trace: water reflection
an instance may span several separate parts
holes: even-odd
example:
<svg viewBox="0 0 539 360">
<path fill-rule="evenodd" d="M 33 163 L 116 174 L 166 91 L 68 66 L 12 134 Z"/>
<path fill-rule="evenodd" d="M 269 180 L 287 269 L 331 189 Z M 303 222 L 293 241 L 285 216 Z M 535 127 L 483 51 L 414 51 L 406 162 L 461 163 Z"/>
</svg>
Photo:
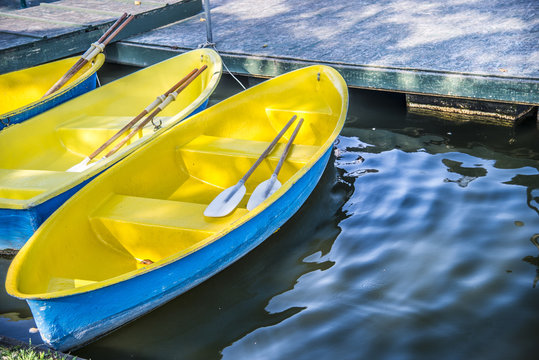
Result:
<svg viewBox="0 0 539 360">
<path fill-rule="evenodd" d="M 43 344 L 39 334 L 31 332 L 36 326 L 31 313 L 25 302 L 12 297 L 7 294 L 4 286 L 0 286 L 0 335 L 4 335 L 24 341 L 31 341 L 34 345 Z M 11 262 L 11 259 L 0 258 L 0 272 L 2 280 L 5 281 L 7 270 Z"/>
<path fill-rule="evenodd" d="M 533 209 L 539 216 L 539 195 L 534 195 L 535 191 L 539 191 L 539 174 L 531 175 L 526 175 L 518 174 L 512 178 L 511 181 L 505 182 L 508 184 L 524 186 L 526 187 L 526 195 L 527 199 L 526 202 L 529 208 Z"/>
<path fill-rule="evenodd" d="M 463 167 L 463 162 L 455 161 L 447 158 L 442 160 L 442 163 L 447 166 L 449 172 L 454 173 L 461 175 L 460 179 L 453 180 L 448 178 L 444 179 L 444 182 L 452 182 L 456 183 L 461 187 L 467 187 L 470 182 L 480 177 L 483 177 L 487 175 L 487 170 L 479 166 L 482 165 L 476 165 L 476 167 Z"/>
<path fill-rule="evenodd" d="M 528 263 L 537 267 L 536 271 L 536 275 L 534 280 L 533 283 L 533 288 L 535 288 L 537 283 L 539 280 L 539 256 L 535 256 L 535 257 L 531 256 L 527 256 L 522 259 L 522 260 Z M 530 240 L 537 248 L 539 251 L 539 234 L 535 234 Z"/>
</svg>

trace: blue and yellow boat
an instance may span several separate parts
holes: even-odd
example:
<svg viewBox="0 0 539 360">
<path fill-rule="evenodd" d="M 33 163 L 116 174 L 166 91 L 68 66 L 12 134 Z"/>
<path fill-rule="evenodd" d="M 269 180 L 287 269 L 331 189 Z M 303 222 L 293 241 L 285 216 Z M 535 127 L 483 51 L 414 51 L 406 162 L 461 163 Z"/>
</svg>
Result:
<svg viewBox="0 0 539 360">
<path fill-rule="evenodd" d="M 48 89 L 69 70 L 80 57 L 72 57 L 25 69 L 14 71 L 0 75 L 0 123 L 0 130 L 7 126 L 17 124 L 46 111 L 60 104 L 96 88 L 97 72 L 103 64 L 105 58 L 103 54 L 99 54 L 94 60 L 86 64 L 79 72 L 57 91 L 43 98 Z"/>
<path fill-rule="evenodd" d="M 219 55 L 211 49 L 200 49 L 180 55 L 134 73 L 99 88 L 41 114 L 33 119 L 0 131 L 0 249 L 19 249 L 50 214 L 94 177 L 135 150 L 166 131 L 188 116 L 205 108 L 209 97 L 220 80 L 222 65 Z M 191 71 L 204 66 L 208 67 L 169 105 L 156 117 L 155 124 L 163 123 L 158 130 L 150 122 L 115 154 L 103 160 L 94 162 L 80 172 L 67 171 L 81 162 L 123 127 L 148 105 Z M 106 154 L 124 139 L 120 137 L 104 150 L 102 154 Z"/>
<path fill-rule="evenodd" d="M 312 192 L 328 162 L 336 139 L 344 124 L 348 106 L 347 85 L 338 72 L 328 66 L 311 66 L 274 78 L 221 102 L 186 120 L 105 172 L 79 192 L 47 220 L 13 260 L 7 276 L 6 287 L 9 294 L 28 301 L 43 340 L 52 347 L 62 350 L 78 347 L 144 314 L 202 282 L 242 257 L 281 227 L 301 206 Z M 271 175 L 294 127 L 290 128 L 277 145 L 246 182 L 247 195 L 230 215 L 219 218 L 208 218 L 203 215 L 208 204 L 224 189 L 236 183 L 293 115 L 305 119 L 279 175 L 282 187 L 251 211 L 246 210 L 247 199 L 257 185 Z"/>
</svg>

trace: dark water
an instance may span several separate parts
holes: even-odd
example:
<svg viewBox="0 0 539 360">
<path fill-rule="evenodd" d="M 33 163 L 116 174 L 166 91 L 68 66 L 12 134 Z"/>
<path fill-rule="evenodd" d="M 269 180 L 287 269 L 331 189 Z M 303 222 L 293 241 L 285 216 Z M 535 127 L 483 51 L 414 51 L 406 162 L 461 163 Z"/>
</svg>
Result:
<svg viewBox="0 0 539 360">
<path fill-rule="evenodd" d="M 173 359 L 430 359 L 539 359 L 539 242 L 539 133 L 533 120 L 515 129 L 451 122 L 406 113 L 402 96 L 351 90 L 349 118 L 336 146 L 336 153 L 312 196 L 293 219 L 251 253 L 221 273 L 162 307 L 92 344 L 75 352 L 78 356 L 95 359 Z M 0 313 L 17 313 L 10 318 L 0 316 L 0 333 L 21 339 L 29 337 L 28 328 L 34 326 L 32 319 L 12 321 L 31 316 L 25 304 L 4 295 L 0 298 Z M 225 78 L 223 87 L 216 94 L 214 102 L 237 90 L 229 79 Z M 9 262 L 3 261 L 0 265 L 3 275 Z M 32 343 L 40 341 L 32 334 Z"/>
</svg>

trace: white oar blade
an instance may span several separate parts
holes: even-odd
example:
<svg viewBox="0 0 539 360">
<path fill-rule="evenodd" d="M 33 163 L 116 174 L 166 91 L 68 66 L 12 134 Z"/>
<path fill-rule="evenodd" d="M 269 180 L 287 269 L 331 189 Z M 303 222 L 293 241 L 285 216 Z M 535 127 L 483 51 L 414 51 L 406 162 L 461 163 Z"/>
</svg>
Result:
<svg viewBox="0 0 539 360">
<path fill-rule="evenodd" d="M 89 163 L 91 161 L 88 157 L 84 158 L 81 162 L 66 170 L 68 172 L 82 172 L 92 167 L 101 162 L 106 158 L 104 157 L 94 162 Z"/>
<path fill-rule="evenodd" d="M 263 182 L 258 185 L 253 192 L 248 202 L 247 207 L 248 210 L 251 211 L 266 199 L 274 193 L 281 187 L 281 183 L 277 179 L 273 180 L 271 178 Z"/>
<path fill-rule="evenodd" d="M 77 164 L 66 170 L 68 172 L 81 172 L 85 170 L 89 167 L 88 164 L 90 162 L 90 158 L 89 157 L 85 157 L 81 162 Z"/>
<path fill-rule="evenodd" d="M 223 217 L 229 214 L 234 210 L 245 195 L 246 189 L 243 184 L 238 184 L 226 189 L 217 196 L 207 207 L 204 212 L 204 215 L 208 217 Z"/>
</svg>

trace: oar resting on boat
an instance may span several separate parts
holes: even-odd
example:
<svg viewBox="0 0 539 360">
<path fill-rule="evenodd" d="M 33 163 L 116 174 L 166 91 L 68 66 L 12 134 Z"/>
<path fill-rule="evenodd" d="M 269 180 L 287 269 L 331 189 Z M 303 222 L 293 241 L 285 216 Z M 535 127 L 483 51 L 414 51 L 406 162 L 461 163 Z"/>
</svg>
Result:
<svg viewBox="0 0 539 360">
<path fill-rule="evenodd" d="M 259 157 L 257 160 L 240 180 L 238 183 L 224 190 L 207 206 L 204 212 L 204 216 L 211 217 L 222 217 L 227 215 L 235 209 L 243 198 L 246 192 L 245 183 L 260 164 L 270 153 L 280 139 L 292 124 L 298 116 L 294 115 L 283 128 Z"/>
<path fill-rule="evenodd" d="M 88 63 L 100 53 L 104 51 L 104 49 L 112 40 L 135 16 L 124 13 L 101 37 L 96 43 L 92 43 L 90 47 L 78 60 L 41 98 L 44 98 L 58 90 L 64 85 Z"/>
<path fill-rule="evenodd" d="M 195 68 L 187 75 L 163 94 L 159 96 L 149 105 L 134 118 L 98 148 L 91 154 L 85 158 L 79 163 L 71 167 L 66 171 L 71 172 L 80 172 L 84 171 L 95 164 L 88 164 L 96 157 L 122 135 L 129 130 L 142 118 L 153 110 L 167 98 L 167 96 L 176 90 L 194 75 L 199 70 Z"/>
<path fill-rule="evenodd" d="M 112 149 L 105 155 L 106 159 L 114 154 L 124 145 L 138 132 L 143 129 L 145 125 L 154 119 L 156 115 L 172 102 L 176 100 L 177 96 L 198 76 L 204 71 L 206 70 L 207 66 L 205 65 L 199 69 L 183 83 L 178 88 L 178 89 L 168 94 L 168 96 L 164 99 L 162 103 L 158 105 L 156 109 L 145 119 L 141 122 L 123 139 Z"/>
<path fill-rule="evenodd" d="M 85 65 L 75 75 L 70 82 L 54 93 L 45 98 L 41 97 L 51 86 L 55 82 L 77 61 L 77 57 L 71 57 L 27 68 L 6 73 L 0 75 L 0 130 L 26 121 L 69 100 L 86 93 L 96 88 L 97 80 L 97 72 L 104 63 L 105 58 L 104 54 L 98 54 L 93 60 Z"/>
<path fill-rule="evenodd" d="M 247 204 L 247 209 L 252 210 L 259 205 L 266 199 L 278 190 L 282 186 L 277 177 L 296 137 L 304 121 L 302 117 L 298 123 L 293 133 L 289 139 L 277 165 L 271 177 L 267 180 L 259 184 L 255 189 L 251 195 Z"/>
</svg>

